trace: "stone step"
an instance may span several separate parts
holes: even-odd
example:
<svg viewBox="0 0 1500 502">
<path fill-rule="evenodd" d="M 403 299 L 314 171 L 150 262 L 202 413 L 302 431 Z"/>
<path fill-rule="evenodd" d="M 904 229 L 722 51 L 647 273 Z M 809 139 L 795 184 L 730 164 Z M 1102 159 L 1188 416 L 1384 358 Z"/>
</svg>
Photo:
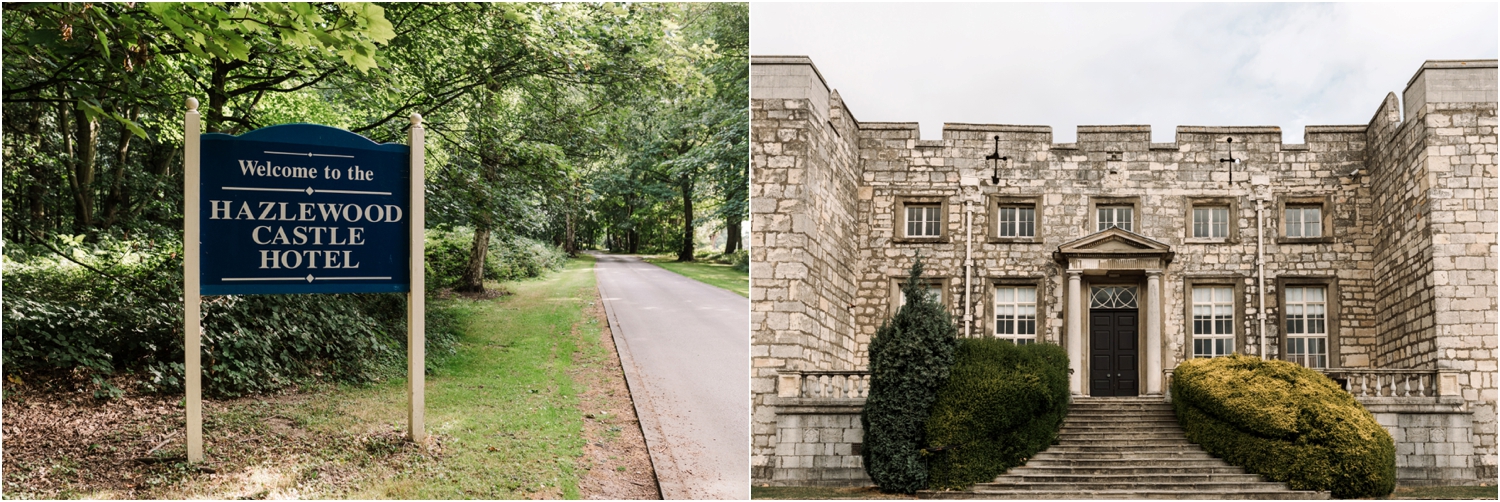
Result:
<svg viewBox="0 0 1500 502">
<path fill-rule="evenodd" d="M 1154 438 L 1116 438 L 1104 439 L 1104 435 L 1099 438 L 1077 438 L 1077 436 L 1058 436 L 1058 447 L 1141 447 L 1145 448 L 1154 447 L 1178 447 L 1178 445 L 1194 445 L 1180 435 L 1176 439 L 1154 436 Z"/>
<path fill-rule="evenodd" d="M 1091 411 L 1091 409 L 1073 409 L 1064 420 L 1076 420 L 1076 418 L 1098 418 L 1098 420 L 1108 420 L 1112 417 L 1114 421 L 1123 418 L 1157 418 L 1178 417 L 1178 413 L 1167 407 L 1167 409 L 1136 409 L 1136 411 L 1119 411 L 1119 409 L 1098 409 L 1098 411 Z"/>
<path fill-rule="evenodd" d="M 1062 491 L 1067 490 L 1086 491 L 1109 490 L 1140 490 L 1194 492 L 1219 492 L 1241 490 L 1256 490 L 1287 489 L 1284 484 L 1260 481 L 1242 482 L 1223 482 L 1210 480 L 1183 482 L 1142 482 L 1127 480 L 1120 480 L 1111 482 L 1033 482 L 1009 484 L 990 483 L 976 484 L 973 488 L 977 493 L 988 487 L 1035 491 Z"/>
<path fill-rule="evenodd" d="M 1075 442 L 1068 444 L 1060 444 L 1054 445 L 1044 451 L 1062 453 L 1110 453 L 1143 452 L 1169 453 L 1174 452 L 1202 452 L 1201 447 L 1185 441 L 1178 443 L 1155 445 L 1125 444 L 1127 445 L 1099 444 L 1095 442 Z"/>
<path fill-rule="evenodd" d="M 1075 462 L 1102 460 L 1127 460 L 1127 462 L 1163 462 L 1163 460 L 1219 460 L 1204 451 L 1087 451 L 1072 451 L 1067 454 L 1051 450 L 1038 453 L 1032 456 L 1032 460 L 1046 460 L 1050 462 Z"/>
<path fill-rule="evenodd" d="M 1136 427 L 1100 426 L 1081 426 L 1075 425 L 1065 426 L 1059 430 L 1059 437 L 1064 437 L 1072 435 L 1115 435 L 1149 433 L 1165 433 L 1183 435 L 1183 430 L 1175 424 L 1164 424 L 1160 425 Z"/>
<path fill-rule="evenodd" d="M 1142 466 L 1141 462 L 1127 459 L 1113 459 L 1109 460 L 1034 460 L 1027 463 L 1025 467 L 1070 468 L 1093 469 L 1128 468 Z M 1228 467 L 1228 464 L 1219 459 L 1197 460 L 1158 459 L 1151 460 L 1149 466 L 1144 466 L 1139 468 L 1174 468 L 1178 469 L 1197 468 L 1213 468 Z"/>
<path fill-rule="evenodd" d="M 1098 460 L 1079 460 L 1073 463 L 1055 463 L 1044 460 L 1037 460 L 1037 465 L 1033 466 L 1029 463 L 1023 468 L 1012 469 L 1007 475 L 1011 472 L 1032 472 L 1030 471 L 1017 471 L 1017 469 L 1047 469 L 1043 472 L 1060 472 L 1064 474 L 1071 472 L 1136 471 L 1155 472 L 1159 471 L 1163 474 L 1214 474 L 1214 469 L 1240 469 L 1229 465 L 1221 460 L 1169 460 L 1173 463 L 1162 462 L 1160 466 L 1151 466 L 1151 468 L 1128 468 L 1120 462 L 1111 463 Z"/>
<path fill-rule="evenodd" d="M 998 477 L 992 484 L 1000 485 L 1044 483 L 1066 483 L 1079 485 L 1132 483 L 1153 485 L 1209 483 L 1265 483 L 1258 474 L 1198 473 L 1115 473 L 1111 471 L 1095 474 L 1058 474 L 1023 472 L 1012 471 Z"/>
<path fill-rule="evenodd" d="M 1166 439 L 1185 438 L 1184 433 L 1179 429 L 1153 429 L 1124 429 L 1102 430 L 1071 430 L 1066 433 L 1059 433 L 1059 439 L 1086 440 L 1145 440 L 1161 438 Z"/>
<path fill-rule="evenodd" d="M 1181 465 L 1181 463 L 1166 463 L 1148 468 L 1128 468 L 1124 466 L 1037 465 L 1033 464 L 1039 462 L 1035 460 L 1022 468 L 1011 469 L 1004 475 L 1021 475 L 1025 477 L 1032 475 L 1128 475 L 1151 474 L 1183 474 L 1206 475 L 1231 474 L 1245 474 L 1245 469 L 1227 465 L 1222 462 L 1197 462 L 1192 465 Z"/>
<path fill-rule="evenodd" d="M 1065 421 L 1075 421 L 1079 420 L 1092 421 L 1111 421 L 1120 422 L 1128 420 L 1155 420 L 1170 419 L 1175 420 L 1176 416 L 1174 412 L 1166 411 L 1145 411 L 1131 412 L 1127 415 L 1123 415 L 1119 412 L 1112 412 L 1101 411 L 1097 412 L 1087 412 L 1076 414 L 1071 414 L 1065 418 Z"/>
<path fill-rule="evenodd" d="M 1219 493 L 1186 493 L 1179 491 L 1143 490 L 1047 491 L 989 488 L 982 491 L 922 491 L 917 493 L 917 498 L 926 499 L 1100 499 L 1111 500 L 1134 499 L 1171 499 L 1238 500 L 1250 499 L 1261 500 L 1324 500 L 1329 499 L 1328 492 L 1319 492 L 1261 489 Z"/>
</svg>

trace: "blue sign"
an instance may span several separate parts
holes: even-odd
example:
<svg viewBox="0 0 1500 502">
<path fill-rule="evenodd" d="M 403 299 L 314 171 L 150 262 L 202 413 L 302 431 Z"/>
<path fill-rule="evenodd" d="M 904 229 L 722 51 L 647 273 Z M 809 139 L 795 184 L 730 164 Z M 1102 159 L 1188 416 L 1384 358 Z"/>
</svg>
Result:
<svg viewBox="0 0 1500 502">
<path fill-rule="evenodd" d="M 397 144 L 378 144 L 358 134 L 332 127 L 309 124 L 287 124 L 263 128 L 237 136 L 215 133 L 201 134 L 200 221 L 200 293 L 206 295 L 245 294 L 405 292 L 409 290 L 410 202 L 409 146 Z"/>
</svg>

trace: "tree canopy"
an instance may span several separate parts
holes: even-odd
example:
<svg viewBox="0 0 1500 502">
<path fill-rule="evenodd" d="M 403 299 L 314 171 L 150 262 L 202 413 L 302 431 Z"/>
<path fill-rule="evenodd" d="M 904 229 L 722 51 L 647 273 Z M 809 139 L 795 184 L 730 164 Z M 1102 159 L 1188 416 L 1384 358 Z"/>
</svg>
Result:
<svg viewBox="0 0 1500 502">
<path fill-rule="evenodd" d="M 491 234 L 544 238 L 572 252 L 597 245 L 630 252 L 676 251 L 680 259 L 693 260 L 698 226 L 725 229 L 725 252 L 735 251 L 748 200 L 748 7 L 740 4 L 284 3 L 6 3 L 4 7 L 4 236 L 9 243 L 42 245 L 66 237 L 180 241 L 182 216 L 182 118 L 186 97 L 197 97 L 203 105 L 205 131 L 237 134 L 278 123 L 311 122 L 341 127 L 383 142 L 403 141 L 413 111 L 427 118 L 429 225 L 475 229 L 472 270 L 480 271 Z M 483 288 L 478 271 L 465 287 Z"/>
</svg>

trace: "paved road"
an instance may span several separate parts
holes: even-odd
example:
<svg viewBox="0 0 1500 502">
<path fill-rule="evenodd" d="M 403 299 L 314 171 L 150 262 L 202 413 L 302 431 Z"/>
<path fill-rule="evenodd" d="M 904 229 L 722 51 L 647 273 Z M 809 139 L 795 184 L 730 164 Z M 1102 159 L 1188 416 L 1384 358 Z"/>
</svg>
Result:
<svg viewBox="0 0 1500 502">
<path fill-rule="evenodd" d="M 605 304 L 664 499 L 749 499 L 749 303 L 746 297 L 684 277 L 633 257 L 595 253 L 598 285 Z"/>
</svg>

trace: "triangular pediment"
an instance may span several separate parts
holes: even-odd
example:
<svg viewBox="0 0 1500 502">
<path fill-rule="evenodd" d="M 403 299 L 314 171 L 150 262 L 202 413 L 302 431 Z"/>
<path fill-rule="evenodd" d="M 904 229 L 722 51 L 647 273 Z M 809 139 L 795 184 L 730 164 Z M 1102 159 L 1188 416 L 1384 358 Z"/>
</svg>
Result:
<svg viewBox="0 0 1500 502">
<path fill-rule="evenodd" d="M 1071 253 L 1099 253 L 1120 252 L 1126 254 L 1155 253 L 1171 253 L 1170 246 L 1164 243 L 1118 228 L 1110 228 L 1064 244 L 1059 247 L 1059 252 L 1066 254 Z"/>
</svg>

